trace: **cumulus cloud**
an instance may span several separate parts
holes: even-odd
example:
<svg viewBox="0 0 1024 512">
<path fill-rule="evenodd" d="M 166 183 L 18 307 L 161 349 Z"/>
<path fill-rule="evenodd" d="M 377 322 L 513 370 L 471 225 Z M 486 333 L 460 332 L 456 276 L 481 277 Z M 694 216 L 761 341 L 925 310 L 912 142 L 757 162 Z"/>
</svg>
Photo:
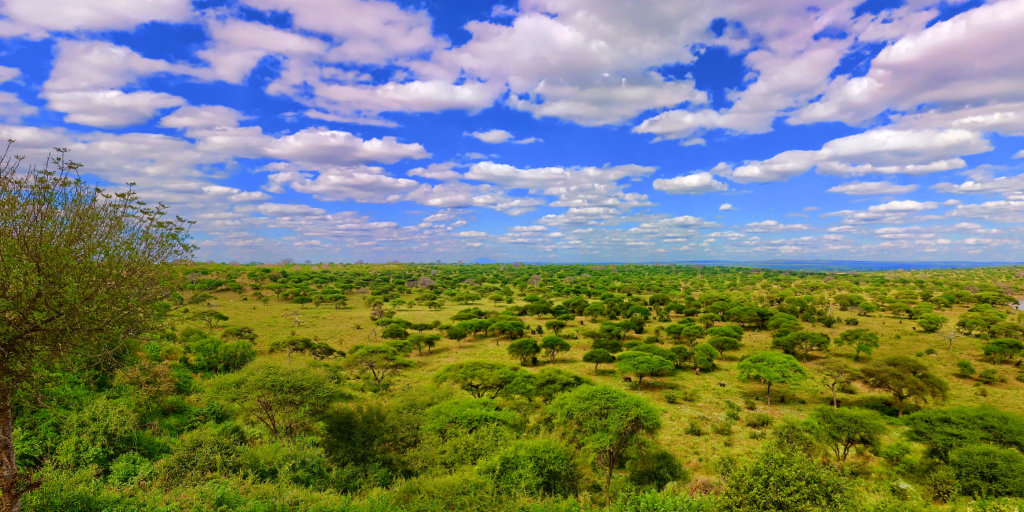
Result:
<svg viewBox="0 0 1024 512">
<path fill-rule="evenodd" d="M 679 176 L 669 179 L 655 179 L 652 185 L 654 189 L 669 193 L 678 194 L 700 194 L 723 191 L 728 189 L 727 185 L 715 179 L 713 175 L 709 172 L 699 172 L 683 176 Z"/>
<path fill-rule="evenodd" d="M 955 207 L 950 213 L 951 216 L 958 217 L 965 217 L 982 219 L 993 222 L 1016 223 L 1024 222 L 1024 198 L 1020 199 L 990 201 L 977 204 L 963 204 Z"/>
<path fill-rule="evenodd" d="M 943 182 L 936 184 L 932 188 L 939 192 L 959 194 L 997 194 L 1010 195 L 1024 192 L 1024 175 L 993 177 L 987 173 L 978 173 L 973 178 L 958 184 Z"/>
<path fill-rule="evenodd" d="M 47 99 L 49 109 L 68 114 L 65 121 L 97 127 L 121 127 L 148 121 L 158 110 L 181 106 L 186 103 L 183 98 L 165 93 L 146 91 L 124 92 L 122 88 L 133 84 L 140 78 L 162 73 L 191 74 L 190 67 L 141 56 L 129 48 L 102 41 L 61 40 L 57 45 L 53 67 L 47 80 L 43 85 L 42 97 Z"/>
<path fill-rule="evenodd" d="M 720 205 L 718 209 L 721 211 L 732 211 L 736 209 L 732 204 L 728 203 L 724 203 Z"/>
<path fill-rule="evenodd" d="M 910 193 L 918 189 L 918 185 L 901 185 L 884 181 L 855 181 L 831 187 L 826 191 L 834 193 L 840 193 L 850 195 L 894 195 Z"/>
<path fill-rule="evenodd" d="M 498 144 L 506 142 L 514 137 L 509 131 L 498 129 L 492 129 L 481 132 L 474 132 L 464 133 L 464 134 L 475 138 L 483 142 L 491 144 Z"/>
<path fill-rule="evenodd" d="M 866 75 L 857 77 L 843 76 L 836 79 L 820 100 L 800 110 L 790 117 L 790 122 L 802 123 L 836 120 L 859 124 L 886 110 L 910 111 L 921 105 L 944 107 L 1024 99 L 1024 93 L 1019 86 L 1024 77 L 1024 54 L 1005 50 L 1022 44 L 1020 27 L 1024 20 L 1024 0 L 1008 0 L 981 6 L 903 37 L 883 50 L 873 59 Z"/>
<path fill-rule="evenodd" d="M 961 156 L 982 153 L 992 150 L 992 146 L 983 136 L 976 132 L 959 129 L 902 130 L 890 128 L 877 128 L 862 133 L 831 140 L 815 151 L 797 150 L 786 151 L 764 161 L 749 161 L 737 167 L 727 174 L 730 179 L 740 183 L 782 181 L 806 172 L 814 167 L 818 173 L 844 176 L 858 176 L 868 174 L 906 174 L 917 175 L 963 168 L 966 164 Z"/>
<path fill-rule="evenodd" d="M 6 0 L 0 7 L 0 12 L 8 19 L 0 20 L 0 36 L 5 37 L 27 36 L 36 38 L 43 37 L 48 32 L 92 31 L 111 30 L 129 30 L 141 24 L 153 21 L 176 22 L 187 20 L 193 14 L 190 0 L 154 0 L 140 3 L 134 0 L 109 0 L 84 4 L 75 0 L 50 0 L 43 2 L 35 0 Z"/>
<path fill-rule="evenodd" d="M 413 176 L 442 181 L 453 181 L 462 178 L 462 174 L 453 170 L 456 165 L 454 162 L 433 163 L 426 167 L 419 167 L 409 170 L 406 174 L 409 176 Z"/>
</svg>

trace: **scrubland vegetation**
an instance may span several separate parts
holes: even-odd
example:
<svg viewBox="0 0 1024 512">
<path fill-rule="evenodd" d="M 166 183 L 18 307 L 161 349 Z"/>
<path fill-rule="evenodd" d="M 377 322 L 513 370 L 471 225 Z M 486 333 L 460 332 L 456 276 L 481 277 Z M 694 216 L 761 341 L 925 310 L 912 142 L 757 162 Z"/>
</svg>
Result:
<svg viewBox="0 0 1024 512">
<path fill-rule="evenodd" d="M 16 406 L 15 440 L 20 467 L 36 472 L 42 485 L 26 496 L 25 510 L 586 510 L 606 507 L 619 510 L 1016 510 L 1024 496 L 1022 314 L 1011 307 L 1022 288 L 1024 268 L 843 273 L 823 273 L 685 266 L 373 265 L 177 265 L 177 291 L 158 308 L 159 328 L 140 336 L 110 366 L 51 370 L 45 384 Z"/>
<path fill-rule="evenodd" d="M 1013 307 L 1024 293 L 1024 268 L 832 273 L 668 265 L 293 265 L 243 265 L 182 262 L 192 253 L 186 222 L 138 200 L 132 191 L 108 196 L 73 177 L 74 166 L 55 160 L 55 169 L 19 174 L 9 161 L 0 166 L 0 511 L 519 511 L 812 511 L 1019 510 L 1024 503 L 1023 313 Z"/>
</svg>

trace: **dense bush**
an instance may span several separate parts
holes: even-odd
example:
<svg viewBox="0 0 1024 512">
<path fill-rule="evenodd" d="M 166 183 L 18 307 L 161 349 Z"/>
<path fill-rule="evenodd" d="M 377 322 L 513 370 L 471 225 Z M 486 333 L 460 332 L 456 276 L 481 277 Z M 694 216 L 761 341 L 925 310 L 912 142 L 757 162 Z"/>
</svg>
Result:
<svg viewBox="0 0 1024 512">
<path fill-rule="evenodd" d="M 1014 449 L 980 445 L 969 445 L 952 450 L 949 455 L 950 465 L 955 471 L 958 487 L 961 494 L 985 498 L 1006 496 L 1024 497 L 1024 455 Z"/>
<path fill-rule="evenodd" d="M 729 478 L 725 499 L 727 511 L 791 511 L 795 512 L 812 511 L 840 511 L 849 509 L 848 485 L 843 476 L 829 466 L 823 465 L 799 452 L 769 446 L 750 463 L 733 471 Z"/>
<path fill-rule="evenodd" d="M 481 464 L 479 472 L 492 482 L 496 489 L 503 492 L 535 496 L 546 495 L 570 495 L 577 491 L 580 475 L 573 453 L 562 443 L 549 439 L 516 441 L 503 449 L 494 457 Z"/>
</svg>

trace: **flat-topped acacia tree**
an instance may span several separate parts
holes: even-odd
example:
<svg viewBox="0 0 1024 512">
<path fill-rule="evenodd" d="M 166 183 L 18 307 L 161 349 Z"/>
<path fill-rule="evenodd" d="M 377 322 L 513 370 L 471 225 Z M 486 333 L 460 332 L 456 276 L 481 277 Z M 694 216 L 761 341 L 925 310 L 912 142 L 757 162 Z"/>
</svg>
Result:
<svg viewBox="0 0 1024 512">
<path fill-rule="evenodd" d="M 18 512 L 24 495 L 42 483 L 18 467 L 13 440 L 14 404 L 30 399 L 29 394 L 43 384 L 41 369 L 65 368 L 114 361 L 124 352 L 125 341 L 152 329 L 159 318 L 155 307 L 171 294 L 174 271 L 169 263 L 190 257 L 194 248 L 190 243 L 188 220 L 168 217 L 164 205 L 150 206 L 140 200 L 131 187 L 122 192 L 108 193 L 83 181 L 77 174 L 78 165 L 65 159 L 66 150 L 57 148 L 57 155 L 42 169 L 19 170 L 20 157 L 0 156 L 0 494 L 0 512 Z"/>
<path fill-rule="evenodd" d="M 806 379 L 806 371 L 793 356 L 771 351 L 761 351 L 750 355 L 739 362 L 737 368 L 743 378 L 750 380 L 760 380 L 767 385 L 766 393 L 768 406 L 770 406 L 770 391 L 772 384 L 794 382 Z"/>
</svg>

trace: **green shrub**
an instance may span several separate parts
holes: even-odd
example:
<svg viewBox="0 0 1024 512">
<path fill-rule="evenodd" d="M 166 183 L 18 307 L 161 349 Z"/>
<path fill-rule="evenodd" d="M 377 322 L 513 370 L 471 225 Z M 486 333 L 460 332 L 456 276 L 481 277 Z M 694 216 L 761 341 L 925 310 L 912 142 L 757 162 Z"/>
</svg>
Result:
<svg viewBox="0 0 1024 512">
<path fill-rule="evenodd" d="M 770 426 L 774 422 L 774 417 L 766 413 L 752 413 L 747 415 L 745 423 L 748 427 L 760 429 Z"/>
<path fill-rule="evenodd" d="M 849 506 L 848 484 L 840 474 L 829 466 L 825 466 L 801 453 L 775 447 L 766 447 L 754 461 L 731 472 L 724 498 L 726 510 L 741 512 L 779 511 L 798 512 L 847 510 Z"/>
<path fill-rule="evenodd" d="M 1014 449 L 980 445 L 970 445 L 950 451 L 950 465 L 955 473 L 959 488 L 961 494 L 985 498 L 1006 496 L 1017 497 L 1024 497 L 1024 455 Z"/>
<path fill-rule="evenodd" d="M 660 491 L 671 482 L 686 483 L 690 478 L 690 473 L 672 454 L 662 448 L 653 448 L 648 452 L 633 458 L 626 464 L 629 481 L 638 486 L 650 486 Z"/>
<path fill-rule="evenodd" d="M 706 434 L 706 432 L 703 427 L 701 423 L 697 420 L 691 420 L 688 425 L 685 431 L 686 435 L 697 436 L 702 436 Z"/>
<path fill-rule="evenodd" d="M 978 374 L 977 379 L 984 384 L 988 385 L 992 385 L 1000 383 L 1005 382 L 1005 378 L 1001 376 L 997 369 L 993 368 L 989 368 L 982 371 Z"/>
<path fill-rule="evenodd" d="M 273 482 L 281 481 L 308 487 L 321 487 L 327 479 L 328 465 L 323 450 L 295 442 L 270 442 L 272 443 L 241 447 L 237 454 L 240 475 L 252 478 L 256 481 Z"/>
<path fill-rule="evenodd" d="M 129 452 L 118 457 L 110 466 L 108 480 L 113 483 L 134 484 L 150 480 L 153 474 L 153 463 L 135 452 Z"/>
<path fill-rule="evenodd" d="M 911 439 L 926 444 L 930 455 L 944 461 L 948 459 L 949 452 L 958 447 L 982 443 L 989 443 L 1024 450 L 1024 418 L 990 407 L 952 407 L 954 408 L 924 410 L 913 414 L 906 418 L 906 422 L 910 428 Z"/>
<path fill-rule="evenodd" d="M 976 371 L 972 363 L 968 361 L 964 360 L 957 361 L 957 369 L 956 375 L 963 377 L 969 377 L 974 375 Z"/>
<path fill-rule="evenodd" d="M 573 453 L 562 443 L 549 439 L 516 441 L 502 450 L 493 458 L 480 465 L 479 473 L 491 481 L 496 489 L 502 492 L 535 496 L 546 495 L 569 495 L 576 492 L 580 475 L 573 457 Z"/>
</svg>

